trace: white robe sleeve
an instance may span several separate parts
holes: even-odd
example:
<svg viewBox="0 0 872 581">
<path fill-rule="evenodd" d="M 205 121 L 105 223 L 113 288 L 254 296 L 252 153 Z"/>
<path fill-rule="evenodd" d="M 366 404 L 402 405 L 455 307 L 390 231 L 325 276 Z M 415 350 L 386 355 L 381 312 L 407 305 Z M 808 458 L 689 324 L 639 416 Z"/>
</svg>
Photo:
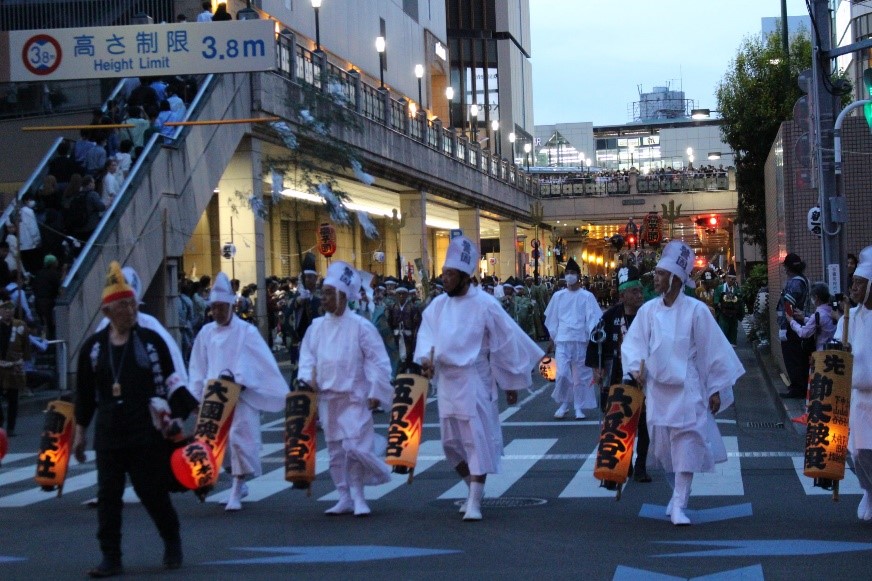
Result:
<svg viewBox="0 0 872 581">
<path fill-rule="evenodd" d="M 621 363 L 623 370 L 623 379 L 625 380 L 632 376 L 636 376 L 640 370 L 641 363 L 650 356 L 651 338 L 651 330 L 650 303 L 646 303 L 639 310 L 623 339 L 621 346 Z"/>
<path fill-rule="evenodd" d="M 504 390 L 516 390 L 530 387 L 532 383 L 531 373 L 544 354 L 543 350 L 517 325 L 499 305 L 492 305 L 490 309 L 487 326 L 490 339 L 490 363 L 493 375 L 499 387 Z"/>
<path fill-rule="evenodd" d="M 711 315 L 704 303 L 699 303 L 694 311 L 693 316 L 693 337 L 697 350 L 697 365 L 704 394 L 707 399 L 715 393 L 719 393 L 721 401 L 720 411 L 730 408 L 734 400 L 733 387 L 739 377 L 745 373 L 745 369 L 715 320 Z"/>
<path fill-rule="evenodd" d="M 304 381 L 314 388 L 313 380 L 317 360 L 315 351 L 316 349 L 318 329 L 323 320 L 314 320 L 305 333 L 301 343 L 300 350 L 297 375 L 298 379 Z M 318 377 L 315 377 L 316 382 Z"/>
<path fill-rule="evenodd" d="M 237 381 L 242 383 L 247 387 L 241 396 L 247 404 L 258 410 L 274 412 L 280 411 L 284 408 L 285 398 L 288 392 L 288 386 L 278 367 L 275 357 L 255 326 L 243 322 L 242 327 L 247 334 L 244 341 L 244 354 L 239 360 L 245 362 L 245 370 L 241 376 L 237 373 Z"/>
<path fill-rule="evenodd" d="M 370 323 L 364 319 L 359 326 L 360 330 L 358 340 L 363 353 L 363 367 L 365 376 L 369 385 L 368 398 L 378 400 L 383 408 L 387 408 L 392 404 L 394 390 L 390 382 L 392 371 L 391 364 L 383 341 L 376 328 Z"/>
<path fill-rule="evenodd" d="M 599 323 L 602 318 L 603 312 L 595 296 L 589 293 L 587 296 L 585 303 L 586 311 L 586 322 L 587 328 L 586 330 L 585 341 L 589 341 L 590 336 Z"/>
<path fill-rule="evenodd" d="M 556 342 L 559 325 L 559 305 L 561 295 L 559 290 L 549 302 L 544 313 L 544 324 L 549 333 L 552 341 Z"/>
<path fill-rule="evenodd" d="M 437 297 L 431 304 L 422 314 L 422 320 L 417 333 L 414 357 L 414 361 L 420 365 L 424 358 L 430 359 L 431 355 L 431 351 L 435 346 L 435 331 L 434 326 L 438 318 L 438 311 L 440 311 L 442 302 Z"/>
<path fill-rule="evenodd" d="M 198 402 L 202 402 L 204 387 L 208 365 L 208 361 L 206 351 L 207 343 L 206 336 L 209 330 L 205 329 L 199 333 L 195 339 L 188 367 L 188 389 L 197 400 Z"/>
</svg>

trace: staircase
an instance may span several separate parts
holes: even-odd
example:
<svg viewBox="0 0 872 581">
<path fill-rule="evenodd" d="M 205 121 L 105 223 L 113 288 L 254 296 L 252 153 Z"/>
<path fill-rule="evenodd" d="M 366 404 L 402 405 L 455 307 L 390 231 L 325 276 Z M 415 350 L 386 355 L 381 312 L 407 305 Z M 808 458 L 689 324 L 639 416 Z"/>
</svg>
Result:
<svg viewBox="0 0 872 581">
<path fill-rule="evenodd" d="M 178 128 L 173 145 L 163 145 L 163 136 L 154 135 L 135 165 L 112 206 L 105 213 L 97 230 L 85 246 L 64 280 L 55 310 L 58 337 L 66 340 L 70 371 L 75 372 L 79 349 L 101 318 L 100 299 L 108 266 L 114 260 L 136 269 L 141 279 L 144 293 L 166 260 L 181 256 L 225 169 L 243 137 L 249 130 L 249 124 L 214 124 Z M 251 113 L 251 87 L 249 74 L 207 75 L 189 110 L 187 120 L 223 120 L 247 118 Z"/>
</svg>

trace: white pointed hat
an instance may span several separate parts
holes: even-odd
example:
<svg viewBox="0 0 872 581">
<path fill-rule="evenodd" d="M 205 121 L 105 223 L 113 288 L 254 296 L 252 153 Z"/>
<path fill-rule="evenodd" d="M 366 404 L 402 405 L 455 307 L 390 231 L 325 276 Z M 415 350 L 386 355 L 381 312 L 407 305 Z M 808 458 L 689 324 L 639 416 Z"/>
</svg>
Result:
<svg viewBox="0 0 872 581">
<path fill-rule="evenodd" d="M 329 266 L 322 285 L 328 285 L 345 294 L 346 297 L 350 302 L 359 298 L 359 290 L 361 285 L 360 278 L 356 270 L 350 264 L 340 261 L 335 261 Z"/>
<path fill-rule="evenodd" d="M 677 276 L 684 284 L 694 288 L 696 284 L 689 277 L 694 266 L 695 256 L 694 252 L 688 245 L 681 241 L 677 240 L 671 240 L 664 248 L 660 259 L 655 268 L 657 268 L 665 270 Z"/>
<path fill-rule="evenodd" d="M 457 236 L 450 241 L 447 251 L 443 269 L 455 269 L 465 273 L 471 276 L 476 270 L 479 258 L 479 254 L 477 246 L 470 240 L 463 236 Z"/>
<path fill-rule="evenodd" d="M 209 297 L 209 305 L 216 303 L 226 303 L 232 305 L 236 303 L 236 296 L 232 289 L 229 278 L 223 272 L 219 272 L 215 278 Z"/>
</svg>

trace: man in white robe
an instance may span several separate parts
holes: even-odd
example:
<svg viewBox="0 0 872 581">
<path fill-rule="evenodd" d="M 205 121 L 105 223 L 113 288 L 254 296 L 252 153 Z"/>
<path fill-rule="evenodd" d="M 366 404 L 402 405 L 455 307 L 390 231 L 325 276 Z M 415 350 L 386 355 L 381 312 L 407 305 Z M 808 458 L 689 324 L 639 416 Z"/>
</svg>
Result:
<svg viewBox="0 0 872 581">
<path fill-rule="evenodd" d="M 674 493 L 665 511 L 675 525 L 687 525 L 691 522 L 684 512 L 690 493 L 693 474 L 697 472 L 713 472 L 715 464 L 727 461 L 726 450 L 713 415 L 729 407 L 733 401 L 733 385 L 744 372 L 744 368 L 705 303 L 684 294 L 683 290 L 694 264 L 694 253 L 685 243 L 675 240 L 667 244 L 654 272 L 654 290 L 662 296 L 643 304 L 623 340 L 621 352 L 625 381 L 636 381 L 643 387 L 646 397 L 647 423 L 651 440 L 649 467 L 663 467 L 671 481 L 674 477 Z"/>
<path fill-rule="evenodd" d="M 470 282 L 478 262 L 479 252 L 477 246 L 467 238 L 461 236 L 451 239 L 443 267 L 442 278 L 445 293 L 435 298 L 424 312 L 416 346 L 415 361 L 421 364 L 423 374 L 438 381 L 438 404 L 443 447 L 446 457 L 469 487 L 469 495 L 461 510 L 466 521 L 481 521 L 481 503 L 487 473 L 500 473 L 500 462 L 503 446 L 498 407 L 498 388 L 512 391 L 532 386 L 531 373 L 544 353 L 508 315 L 498 301 Z"/>
<path fill-rule="evenodd" d="M 859 254 L 859 262 L 854 273 L 849 293 L 851 300 L 858 305 L 850 310 L 847 339 L 852 348 L 853 358 L 852 389 L 849 422 L 850 430 L 848 446 L 860 485 L 864 492 L 857 513 L 859 519 L 866 521 L 872 520 L 872 348 L 872 297 L 870 293 L 870 281 L 872 281 L 872 246 L 868 246 Z M 844 317 L 838 321 L 834 339 L 841 341 L 844 335 Z"/>
<path fill-rule="evenodd" d="M 227 275 L 218 272 L 209 299 L 213 321 L 202 328 L 194 343 L 189 366 L 189 379 L 192 390 L 201 402 L 205 384 L 209 380 L 228 375 L 232 381 L 244 386 L 235 410 L 229 434 L 233 483 L 225 510 L 232 511 L 241 510 L 241 501 L 247 494 L 246 477 L 262 475 L 261 454 L 260 411 L 282 411 L 288 391 L 288 385 L 281 373 L 272 352 L 256 327 L 238 318 L 232 311 L 236 300 Z"/>
<path fill-rule="evenodd" d="M 348 298 L 358 296 L 361 284 L 359 276 L 349 264 L 339 261 L 332 263 L 323 282 L 321 304 L 326 314 L 313 320 L 302 340 L 299 363 L 298 378 L 318 390 L 318 411 L 330 457 L 330 474 L 339 495 L 339 503 L 326 511 L 327 515 L 353 514 L 358 517 L 370 514 L 370 509 L 365 500 L 364 485 L 384 484 L 390 480 L 390 470 L 382 454 L 376 456 L 375 435 L 372 412 L 379 404 L 386 409 L 392 402 L 391 365 L 381 335 L 369 320 L 348 308 Z"/>
<path fill-rule="evenodd" d="M 565 276 L 567 288 L 556 292 L 551 299 L 545 311 L 545 325 L 551 337 L 549 352 L 554 349 L 557 368 L 557 376 L 552 397 L 560 405 L 554 415 L 557 420 L 565 417 L 570 405 L 574 405 L 576 419 L 582 419 L 586 417 L 583 410 L 597 407 L 595 389 L 592 381 L 593 369 L 585 365 L 586 350 L 591 333 L 597 325 L 602 316 L 602 310 L 593 294 L 581 287 L 579 279 L 580 270 L 576 262 L 570 258 L 565 268 Z"/>
</svg>

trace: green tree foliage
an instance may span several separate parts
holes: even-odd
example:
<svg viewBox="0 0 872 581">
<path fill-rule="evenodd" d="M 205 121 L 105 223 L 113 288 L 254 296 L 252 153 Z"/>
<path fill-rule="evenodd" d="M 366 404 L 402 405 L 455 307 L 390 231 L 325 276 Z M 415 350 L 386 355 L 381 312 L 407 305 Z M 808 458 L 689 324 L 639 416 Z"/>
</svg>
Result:
<svg viewBox="0 0 872 581">
<path fill-rule="evenodd" d="M 781 123 L 791 118 L 793 107 L 802 94 L 797 82 L 800 73 L 812 65 L 812 48 L 809 36 L 805 34 L 795 35 L 791 41 L 789 62 L 784 62 L 780 34 L 771 34 L 764 41 L 757 37 L 746 37 L 716 91 L 718 108 L 724 120 L 721 129 L 724 140 L 735 152 L 736 175 L 738 195 L 738 221 L 742 223 L 745 237 L 750 242 L 766 247 L 766 225 L 764 171 L 765 163 Z M 789 67 L 789 84 L 786 79 L 785 67 Z"/>
</svg>

